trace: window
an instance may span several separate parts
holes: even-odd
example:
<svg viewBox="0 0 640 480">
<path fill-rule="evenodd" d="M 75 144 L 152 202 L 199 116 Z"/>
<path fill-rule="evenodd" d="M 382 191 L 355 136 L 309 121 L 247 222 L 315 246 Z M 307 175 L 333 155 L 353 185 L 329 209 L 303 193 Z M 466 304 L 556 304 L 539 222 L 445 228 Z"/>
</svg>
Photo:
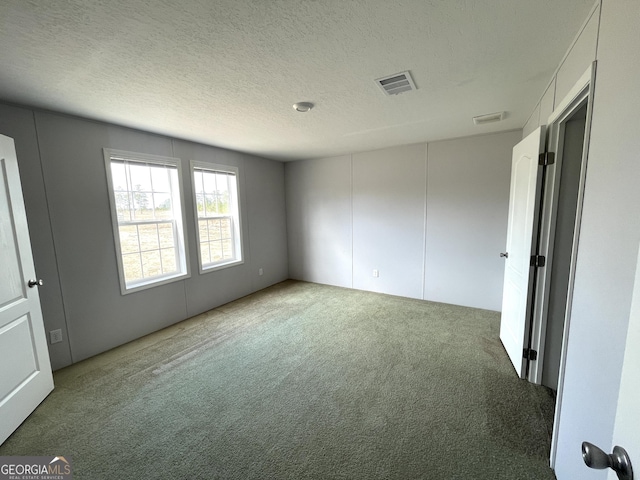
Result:
<svg viewBox="0 0 640 480">
<path fill-rule="evenodd" d="M 181 172 L 179 159 L 125 152 L 111 149 L 104 149 L 116 248 L 121 284 L 121 290 L 123 294 L 180 279 L 189 276 L 183 220 L 184 214 L 181 199 Z"/>
<path fill-rule="evenodd" d="M 238 182 L 238 169 L 234 167 L 216 165 L 196 162 L 191 162 L 194 185 L 194 199 L 198 225 L 198 241 L 200 261 L 200 271 L 203 272 L 242 263 L 241 223 L 239 213 Z"/>
</svg>

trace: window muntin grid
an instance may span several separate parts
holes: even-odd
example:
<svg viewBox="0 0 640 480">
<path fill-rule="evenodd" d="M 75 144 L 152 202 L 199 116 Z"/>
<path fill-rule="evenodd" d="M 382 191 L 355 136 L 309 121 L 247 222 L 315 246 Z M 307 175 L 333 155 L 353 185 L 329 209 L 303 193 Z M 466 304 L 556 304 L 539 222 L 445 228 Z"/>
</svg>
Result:
<svg viewBox="0 0 640 480">
<path fill-rule="evenodd" d="M 200 255 L 200 265 L 202 271 L 242 262 L 238 200 L 237 173 L 235 169 L 199 164 L 194 163 L 192 168 L 194 183 L 194 197 L 197 219 L 198 246 Z"/>
<path fill-rule="evenodd" d="M 183 213 L 180 198 L 180 176 L 178 160 L 116 151 L 105 149 L 105 160 L 107 164 L 117 249 L 119 257 L 118 262 L 123 293 L 188 276 L 188 268 L 186 260 L 186 251 L 183 228 Z"/>
</svg>

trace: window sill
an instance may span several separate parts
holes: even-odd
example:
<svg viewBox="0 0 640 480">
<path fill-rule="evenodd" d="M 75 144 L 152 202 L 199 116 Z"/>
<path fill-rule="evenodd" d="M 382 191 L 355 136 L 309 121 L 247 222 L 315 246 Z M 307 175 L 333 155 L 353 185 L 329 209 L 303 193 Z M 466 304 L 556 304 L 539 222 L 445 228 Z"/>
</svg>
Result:
<svg viewBox="0 0 640 480">
<path fill-rule="evenodd" d="M 244 260 L 233 260 L 223 263 L 219 263 L 211 265 L 205 266 L 200 265 L 200 274 L 206 274 L 211 272 L 220 270 L 244 264 Z"/>
<path fill-rule="evenodd" d="M 179 273 L 175 275 L 164 277 L 159 278 L 145 282 L 137 282 L 128 286 L 121 288 L 122 295 L 125 295 L 156 287 L 183 280 L 191 277 L 190 273 Z"/>
</svg>

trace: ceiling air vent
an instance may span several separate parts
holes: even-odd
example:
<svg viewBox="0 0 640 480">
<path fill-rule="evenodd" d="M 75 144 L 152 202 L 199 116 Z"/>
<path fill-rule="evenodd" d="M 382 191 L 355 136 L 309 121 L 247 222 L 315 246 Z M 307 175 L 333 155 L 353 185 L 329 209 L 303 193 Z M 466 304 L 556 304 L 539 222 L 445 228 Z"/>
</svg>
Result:
<svg viewBox="0 0 640 480">
<path fill-rule="evenodd" d="M 374 80 L 377 81 L 376 82 L 386 95 L 396 95 L 405 92 L 417 89 L 413 81 L 409 72 L 407 71 Z"/>
<path fill-rule="evenodd" d="M 505 112 L 498 112 L 494 113 L 488 114 L 473 117 L 473 121 L 475 125 L 481 125 L 487 123 L 497 122 L 503 120 Z"/>
</svg>

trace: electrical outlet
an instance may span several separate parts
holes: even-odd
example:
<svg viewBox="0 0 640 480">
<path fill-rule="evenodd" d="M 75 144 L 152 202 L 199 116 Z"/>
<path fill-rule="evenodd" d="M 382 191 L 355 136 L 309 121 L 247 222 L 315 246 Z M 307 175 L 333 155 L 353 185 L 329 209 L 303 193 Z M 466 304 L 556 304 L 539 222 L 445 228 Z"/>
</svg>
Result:
<svg viewBox="0 0 640 480">
<path fill-rule="evenodd" d="M 375 269 L 373 271 L 373 277 L 374 277 L 378 278 L 379 276 L 379 270 Z"/>
<path fill-rule="evenodd" d="M 263 268 L 259 268 L 258 272 L 259 276 L 262 276 L 264 272 L 263 273 Z"/>
<path fill-rule="evenodd" d="M 53 344 L 59 343 L 63 341 L 62 333 L 62 329 L 58 329 L 50 331 L 50 343 Z"/>
</svg>

